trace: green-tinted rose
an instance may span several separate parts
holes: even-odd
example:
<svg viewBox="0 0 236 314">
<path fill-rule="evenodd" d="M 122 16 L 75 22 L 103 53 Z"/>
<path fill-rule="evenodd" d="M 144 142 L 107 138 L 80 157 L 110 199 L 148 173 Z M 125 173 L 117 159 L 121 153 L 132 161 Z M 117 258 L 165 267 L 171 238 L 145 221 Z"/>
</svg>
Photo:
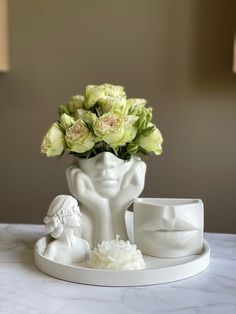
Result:
<svg viewBox="0 0 236 314">
<path fill-rule="evenodd" d="M 62 154 L 65 148 L 65 144 L 64 135 L 59 126 L 58 123 L 54 123 L 49 129 L 44 138 L 41 147 L 41 152 L 47 155 L 47 157 L 53 157 L 58 156 Z"/>
<path fill-rule="evenodd" d="M 90 111 L 83 109 L 77 109 L 75 113 L 75 117 L 76 121 L 78 119 L 83 119 L 83 116 L 88 112 Z"/>
<path fill-rule="evenodd" d="M 83 108 L 84 102 L 84 96 L 78 95 L 74 95 L 76 96 L 72 96 L 69 100 L 68 105 L 68 109 L 69 107 L 70 112 L 75 113 L 77 109 Z"/>
<path fill-rule="evenodd" d="M 75 122 L 70 128 L 66 130 L 66 135 L 65 137 L 68 147 L 71 152 L 83 153 L 89 150 L 93 147 L 95 143 L 95 139 L 93 135 L 89 130 L 84 122 L 80 119 L 79 119 L 75 121 Z"/>
<path fill-rule="evenodd" d="M 98 101 L 98 102 L 102 110 L 102 113 L 106 113 L 110 111 L 111 111 L 114 113 L 123 113 L 124 110 L 126 105 L 126 98 L 118 96 L 117 97 L 105 96 Z"/>
<path fill-rule="evenodd" d="M 60 124 L 62 127 L 62 128 L 66 129 L 73 125 L 75 121 L 74 118 L 73 118 L 70 116 L 64 113 L 63 115 L 62 113 L 60 120 Z"/>
<path fill-rule="evenodd" d="M 135 98 L 137 99 L 128 99 L 127 101 L 127 105 L 129 108 L 129 114 L 138 116 L 139 118 L 139 120 L 137 124 L 138 129 L 142 129 L 147 127 L 148 123 L 152 120 L 152 108 L 147 108 L 145 107 L 146 103 L 147 103 L 145 99 L 141 99 Z"/>
<path fill-rule="evenodd" d="M 105 94 L 106 96 L 115 97 L 121 97 L 126 98 L 126 94 L 124 90 L 124 87 L 122 86 L 109 84 L 107 83 L 104 84 L 99 86 L 103 86 L 105 90 Z"/>
<path fill-rule="evenodd" d="M 139 146 L 141 147 L 148 152 L 153 152 L 157 155 L 160 155 L 162 152 L 162 148 L 161 143 L 162 145 L 163 140 L 162 136 L 159 130 L 155 127 L 149 134 L 145 136 L 143 135 L 140 136 L 138 142 Z M 150 126 L 152 126 L 151 124 Z"/>
<path fill-rule="evenodd" d="M 105 89 L 103 85 L 98 86 L 96 85 L 89 85 L 86 87 L 85 94 L 85 102 L 84 104 L 85 108 L 89 109 L 93 107 L 99 99 L 105 96 Z"/>
<path fill-rule="evenodd" d="M 145 99 L 133 98 L 129 99 L 127 99 L 127 105 L 129 108 L 129 114 L 134 115 L 138 115 L 139 110 L 144 107 L 145 107 L 145 106 L 147 102 Z"/>
<path fill-rule="evenodd" d="M 138 122 L 137 123 L 138 129 L 141 129 L 146 128 L 152 119 L 152 108 L 149 108 L 143 107 L 139 109 L 137 115 L 139 118 Z"/>
<path fill-rule="evenodd" d="M 125 123 L 124 134 L 120 142 L 119 141 L 119 145 L 124 145 L 129 142 L 133 141 L 137 134 L 138 129 L 137 128 L 136 123 L 138 119 L 138 117 L 130 115 L 129 115 L 125 117 Z"/>
<path fill-rule="evenodd" d="M 91 128 L 92 128 L 93 124 L 97 121 L 98 117 L 93 113 L 92 112 L 88 112 L 84 114 L 83 119 L 87 125 Z"/>
<path fill-rule="evenodd" d="M 108 144 L 109 144 L 113 147 L 117 147 L 119 144 L 124 135 L 125 127 L 125 120 L 123 116 L 119 114 L 113 113 L 105 113 L 99 118 L 97 120 L 94 125 L 94 131 L 97 136 L 102 140 L 103 140 Z"/>
<path fill-rule="evenodd" d="M 97 120 L 98 119 L 96 115 L 97 114 L 95 114 L 90 111 L 85 110 L 81 109 L 78 109 L 76 114 L 77 118 L 82 119 L 86 124 L 89 128 L 91 130 L 93 129 L 93 125 Z"/>
<path fill-rule="evenodd" d="M 96 103 L 102 99 L 107 96 L 111 98 L 126 98 L 126 95 L 123 87 L 121 86 L 108 84 L 104 83 L 106 84 L 98 85 L 89 85 L 86 87 L 85 94 L 85 107 L 88 109 L 92 108 Z M 104 108 L 106 110 L 103 112 L 107 112 L 108 110 Z"/>
</svg>

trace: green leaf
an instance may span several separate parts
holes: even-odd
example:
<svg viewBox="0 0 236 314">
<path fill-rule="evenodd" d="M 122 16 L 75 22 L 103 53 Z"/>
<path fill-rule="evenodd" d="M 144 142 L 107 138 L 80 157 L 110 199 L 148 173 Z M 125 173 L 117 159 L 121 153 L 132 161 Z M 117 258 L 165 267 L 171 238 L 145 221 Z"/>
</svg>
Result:
<svg viewBox="0 0 236 314">
<path fill-rule="evenodd" d="M 63 115 L 61 114 L 65 113 L 69 115 L 70 115 L 70 112 L 67 105 L 60 105 L 58 109 L 58 110 L 59 115 Z"/>
<path fill-rule="evenodd" d="M 151 127 L 147 127 L 141 130 L 140 131 L 140 135 L 147 136 L 153 132 L 155 128 L 155 126 L 149 126 Z"/>
<path fill-rule="evenodd" d="M 141 147 L 139 147 L 137 153 L 140 153 L 145 155 L 149 155 L 151 153 L 147 151 Z"/>
<path fill-rule="evenodd" d="M 137 153 L 138 149 L 138 145 L 135 143 L 128 143 L 126 146 L 127 152 L 131 155 L 133 155 Z"/>
</svg>

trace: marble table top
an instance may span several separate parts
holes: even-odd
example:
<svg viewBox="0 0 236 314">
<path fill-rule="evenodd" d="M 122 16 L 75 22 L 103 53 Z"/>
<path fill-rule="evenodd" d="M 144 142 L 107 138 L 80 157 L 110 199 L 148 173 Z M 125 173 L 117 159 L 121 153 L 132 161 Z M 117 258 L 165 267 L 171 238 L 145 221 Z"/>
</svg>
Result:
<svg viewBox="0 0 236 314">
<path fill-rule="evenodd" d="M 236 235 L 208 233 L 204 234 L 211 247 L 211 264 L 204 272 L 188 279 L 168 284 L 139 287 L 104 287 L 83 285 L 62 281 L 48 276 L 40 272 L 33 264 L 33 249 L 35 241 L 45 234 L 44 227 L 39 225 L 0 224 L 0 314 L 19 314 L 70 313 L 88 314 L 92 313 L 115 314 L 153 313 L 214 314 L 236 314 Z"/>
</svg>

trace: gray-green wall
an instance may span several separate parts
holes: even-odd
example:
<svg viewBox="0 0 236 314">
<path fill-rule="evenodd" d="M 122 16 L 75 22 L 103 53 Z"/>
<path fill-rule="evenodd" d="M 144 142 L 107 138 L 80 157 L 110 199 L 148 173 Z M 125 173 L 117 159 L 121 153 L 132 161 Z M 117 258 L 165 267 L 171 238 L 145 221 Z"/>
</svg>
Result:
<svg viewBox="0 0 236 314">
<path fill-rule="evenodd" d="M 60 160 L 48 159 L 39 153 L 42 138 L 46 130 L 55 119 L 58 104 L 62 103 L 71 95 L 83 92 L 85 86 L 90 83 L 97 84 L 107 82 L 124 85 L 130 97 L 146 97 L 154 109 L 154 119 L 164 136 L 164 154 L 160 157 L 146 157 L 148 168 L 144 196 L 169 197 L 202 198 L 205 204 L 205 231 L 236 233 L 236 75 L 232 75 L 232 48 L 236 17 L 236 5 L 234 0 L 118 0 L 95 1 L 86 0 L 9 0 L 10 35 L 10 53 L 11 69 L 8 74 L 0 75 L 0 126 L 1 160 L 0 164 L 1 184 L 1 201 L 0 222 L 13 222 L 40 223 L 46 212 L 51 199 L 58 194 L 68 193 L 65 177 L 65 167 L 70 161 L 69 157 Z"/>
</svg>

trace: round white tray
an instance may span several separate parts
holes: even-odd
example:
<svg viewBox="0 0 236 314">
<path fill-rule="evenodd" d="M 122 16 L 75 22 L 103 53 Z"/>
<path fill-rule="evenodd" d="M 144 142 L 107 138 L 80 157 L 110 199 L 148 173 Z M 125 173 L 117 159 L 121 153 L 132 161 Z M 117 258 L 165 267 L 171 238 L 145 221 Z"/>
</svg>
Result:
<svg viewBox="0 0 236 314">
<path fill-rule="evenodd" d="M 172 259 L 157 258 L 144 255 L 144 258 L 146 265 L 145 269 L 141 270 L 124 270 L 118 271 L 94 269 L 89 268 L 82 264 L 72 265 L 67 265 L 55 262 L 48 259 L 43 256 L 43 253 L 50 238 L 46 236 L 40 239 L 36 242 L 34 254 L 35 265 L 43 272 L 51 276 L 68 281 L 86 284 L 106 286 L 132 286 L 158 284 L 166 283 L 183 279 L 193 276 L 201 272 L 209 265 L 210 259 L 210 248 L 208 242 L 204 240 L 203 254 L 199 255 L 194 255 L 182 258 Z"/>
</svg>

